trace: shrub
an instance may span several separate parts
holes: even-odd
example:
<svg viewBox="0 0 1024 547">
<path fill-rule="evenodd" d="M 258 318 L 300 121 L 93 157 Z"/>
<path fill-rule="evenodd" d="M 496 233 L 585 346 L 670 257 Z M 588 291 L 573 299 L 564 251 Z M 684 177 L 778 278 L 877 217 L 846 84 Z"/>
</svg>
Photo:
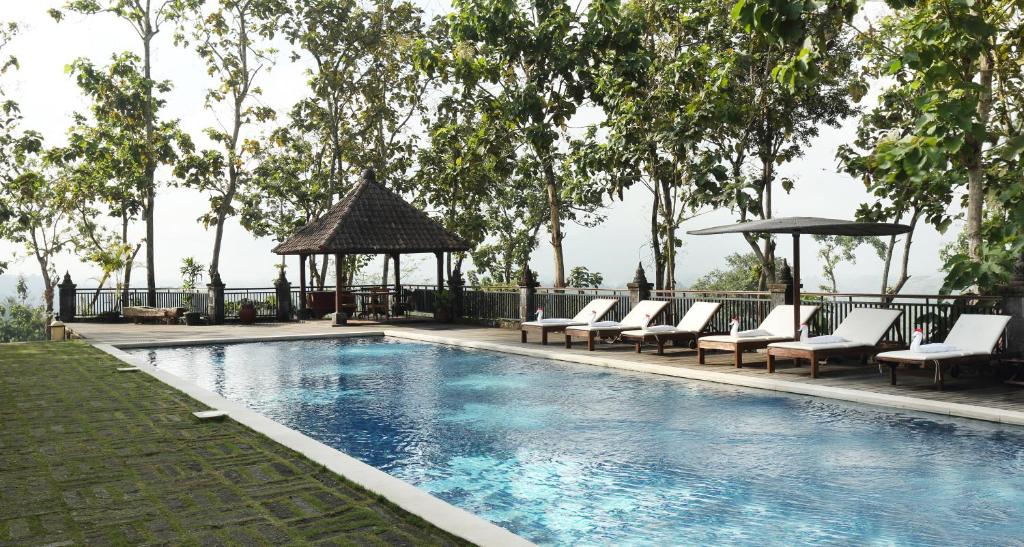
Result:
<svg viewBox="0 0 1024 547">
<path fill-rule="evenodd" d="M 28 289 L 24 278 L 19 278 L 16 288 L 16 296 L 6 298 L 0 305 L 0 343 L 41 340 L 45 339 L 46 328 L 48 321 L 44 306 L 32 306 L 28 301 Z"/>
</svg>

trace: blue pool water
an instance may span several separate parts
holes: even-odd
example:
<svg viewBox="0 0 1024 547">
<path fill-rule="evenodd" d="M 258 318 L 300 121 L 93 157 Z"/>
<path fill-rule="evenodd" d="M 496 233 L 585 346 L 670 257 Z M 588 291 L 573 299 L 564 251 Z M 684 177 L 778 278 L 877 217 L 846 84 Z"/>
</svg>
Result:
<svg viewBox="0 0 1024 547">
<path fill-rule="evenodd" d="M 243 344 L 136 350 L 157 366 L 234 400 L 536 542 L 546 544 L 824 544 L 1007 545 L 1024 541 L 1024 428 L 880 409 L 817 399 L 444 346 L 376 338 Z"/>
</svg>

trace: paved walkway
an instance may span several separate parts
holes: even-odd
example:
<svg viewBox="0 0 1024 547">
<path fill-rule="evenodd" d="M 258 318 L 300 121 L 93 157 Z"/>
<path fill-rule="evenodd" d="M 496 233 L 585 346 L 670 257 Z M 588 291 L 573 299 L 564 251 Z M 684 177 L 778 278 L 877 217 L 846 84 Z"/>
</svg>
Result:
<svg viewBox="0 0 1024 547">
<path fill-rule="evenodd" d="M 625 363 L 650 364 L 696 371 L 710 371 L 738 377 L 768 379 L 808 386 L 828 386 L 862 391 L 869 394 L 897 395 L 941 403 L 955 403 L 1024 413 L 1024 387 L 1006 384 L 983 369 L 965 368 L 961 377 L 948 379 L 945 391 L 937 391 L 933 384 L 933 369 L 900 369 L 897 387 L 889 385 L 887 369 L 883 375 L 876 365 L 834 364 L 823 366 L 819 379 L 810 379 L 809 367 L 797 367 L 787 361 L 780 361 L 776 374 L 767 374 L 764 365 L 764 356 L 760 353 L 748 353 L 744 356 L 745 368 L 735 369 L 731 364 L 731 355 L 723 353 L 708 354 L 708 365 L 696 365 L 696 352 L 683 348 L 667 348 L 665 356 L 653 355 L 653 349 L 640 355 L 633 353 L 632 346 L 603 344 L 594 352 L 586 351 L 585 344 L 577 343 L 571 351 L 562 347 L 559 336 L 552 336 L 550 345 L 542 346 L 534 340 L 525 345 L 520 343 L 518 330 L 429 323 L 398 325 L 357 325 L 346 327 L 332 327 L 327 320 L 297 323 L 192 327 L 180 326 L 81 323 L 71 325 L 74 330 L 92 341 L 115 344 L 165 342 L 177 340 L 187 340 L 320 335 L 363 332 L 379 332 L 383 330 L 397 334 L 444 336 L 453 340 L 471 343 L 478 342 L 515 351 L 525 348 L 545 350 L 555 357 L 570 360 L 590 356 L 610 358 Z"/>
<path fill-rule="evenodd" d="M 113 372 L 123 363 L 83 343 L 2 344 L 0 369 L 0 545 L 59 545 L 78 544 L 269 545 L 292 544 L 341 545 L 453 545 L 461 542 L 341 479 L 292 451 L 232 421 L 200 423 L 190 415 L 203 406 L 145 374 Z"/>
</svg>

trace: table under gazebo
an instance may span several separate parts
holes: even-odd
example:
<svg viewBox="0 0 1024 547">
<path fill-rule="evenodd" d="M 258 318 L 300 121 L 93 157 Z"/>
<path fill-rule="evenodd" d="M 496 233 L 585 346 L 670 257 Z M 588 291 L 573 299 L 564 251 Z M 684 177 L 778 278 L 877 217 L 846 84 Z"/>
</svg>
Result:
<svg viewBox="0 0 1024 547">
<path fill-rule="evenodd" d="M 352 190 L 321 217 L 309 223 L 272 250 L 278 255 L 298 255 L 300 259 L 300 292 L 299 315 L 304 318 L 308 315 L 307 304 L 306 259 L 312 255 L 334 255 L 336 280 L 334 325 L 343 325 L 347 320 L 344 308 L 342 285 L 342 265 L 346 255 L 361 254 L 382 254 L 393 260 L 395 295 L 402 293 L 401 281 L 400 254 L 434 253 L 436 257 L 438 290 L 444 289 L 444 253 L 469 251 L 470 246 L 465 240 L 450 232 L 424 212 L 408 203 L 399 195 L 377 183 L 372 168 L 364 172 L 362 179 Z"/>
</svg>

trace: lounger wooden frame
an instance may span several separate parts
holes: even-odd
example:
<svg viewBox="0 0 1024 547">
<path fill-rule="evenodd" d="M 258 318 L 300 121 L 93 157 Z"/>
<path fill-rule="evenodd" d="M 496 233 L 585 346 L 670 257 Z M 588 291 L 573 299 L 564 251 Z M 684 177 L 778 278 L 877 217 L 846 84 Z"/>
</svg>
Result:
<svg viewBox="0 0 1024 547">
<path fill-rule="evenodd" d="M 855 357 L 860 358 L 862 363 L 866 365 L 867 359 L 885 350 L 877 346 L 865 346 L 813 349 L 800 348 L 768 347 L 767 354 L 767 371 L 771 373 L 775 372 L 775 358 L 790 358 L 799 366 L 800 361 L 809 361 L 811 368 L 811 379 L 818 379 L 819 362 L 830 358 L 841 357 Z"/>
<path fill-rule="evenodd" d="M 742 352 L 747 351 L 765 348 L 771 343 L 792 341 L 792 339 L 776 339 L 767 340 L 733 341 L 716 341 L 704 339 L 698 339 L 697 352 L 698 364 L 702 365 L 705 364 L 705 353 L 707 349 L 730 351 L 734 352 L 734 364 L 735 368 L 743 368 Z"/>
<path fill-rule="evenodd" d="M 896 385 L 896 369 L 900 364 L 921 366 L 934 365 L 936 370 L 934 381 L 938 390 L 944 390 L 944 384 L 947 367 L 955 366 L 982 365 L 990 364 L 997 357 L 990 353 L 940 359 L 916 359 L 883 357 L 879 358 L 879 362 L 888 365 L 890 370 L 890 385 Z"/>
<path fill-rule="evenodd" d="M 695 342 L 700 333 L 695 333 L 691 331 L 659 332 L 648 332 L 641 334 L 633 334 L 634 331 L 623 332 L 621 337 L 624 342 L 631 342 L 634 344 L 636 353 L 642 353 L 642 345 L 649 342 L 657 345 L 657 355 L 664 355 L 664 348 L 667 343 L 672 342 Z"/>
<path fill-rule="evenodd" d="M 523 324 L 521 327 L 521 342 L 526 344 L 528 337 L 528 332 L 535 332 L 540 334 L 541 338 L 541 345 L 548 345 L 548 334 L 562 332 L 571 325 L 567 324 L 531 325 Z"/>
</svg>

